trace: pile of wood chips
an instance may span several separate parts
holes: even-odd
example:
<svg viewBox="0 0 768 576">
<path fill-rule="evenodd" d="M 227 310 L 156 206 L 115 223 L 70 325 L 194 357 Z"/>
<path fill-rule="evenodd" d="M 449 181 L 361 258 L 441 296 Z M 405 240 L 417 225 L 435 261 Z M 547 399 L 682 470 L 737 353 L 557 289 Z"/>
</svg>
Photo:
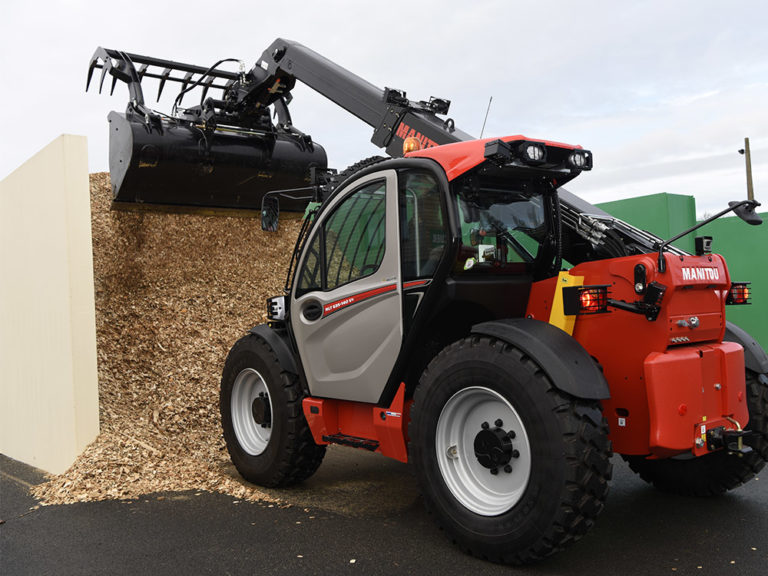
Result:
<svg viewBox="0 0 768 576">
<path fill-rule="evenodd" d="M 300 221 L 295 218 L 281 218 L 279 233 L 262 232 L 258 218 L 110 211 L 111 193 L 108 173 L 97 173 L 90 180 L 92 220 L 101 433 L 65 474 L 54 476 L 33 491 L 44 505 L 108 499 L 127 499 L 154 492 L 194 490 L 219 491 L 247 500 L 279 500 L 233 475 L 221 432 L 218 397 L 221 373 L 228 350 L 251 327 L 266 321 L 266 297 L 281 294 Z"/>
</svg>

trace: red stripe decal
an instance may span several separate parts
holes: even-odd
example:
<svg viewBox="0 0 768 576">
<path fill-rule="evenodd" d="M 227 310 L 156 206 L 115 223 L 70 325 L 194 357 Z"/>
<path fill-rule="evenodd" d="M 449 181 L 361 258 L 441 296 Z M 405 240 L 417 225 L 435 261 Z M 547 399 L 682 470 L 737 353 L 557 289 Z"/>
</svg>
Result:
<svg viewBox="0 0 768 576">
<path fill-rule="evenodd" d="M 408 282 L 403 285 L 403 289 L 408 289 L 420 286 L 423 286 L 429 283 L 431 280 L 427 279 L 425 280 L 420 280 Z"/>
<path fill-rule="evenodd" d="M 393 291 L 397 289 L 397 284 L 392 284 L 353 295 L 347 297 L 325 305 L 323 315 L 325 317 L 346 307 L 352 305 L 381 294 Z"/>
</svg>

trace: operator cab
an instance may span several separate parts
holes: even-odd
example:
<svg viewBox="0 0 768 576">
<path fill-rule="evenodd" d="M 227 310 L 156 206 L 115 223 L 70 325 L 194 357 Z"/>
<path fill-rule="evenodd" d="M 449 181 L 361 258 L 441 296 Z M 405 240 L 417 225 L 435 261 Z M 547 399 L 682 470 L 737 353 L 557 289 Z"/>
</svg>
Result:
<svg viewBox="0 0 768 576">
<path fill-rule="evenodd" d="M 311 396 L 384 404 L 411 371 L 420 370 L 436 349 L 467 334 L 472 325 L 489 319 L 523 317 L 533 282 L 556 275 L 561 268 L 557 183 L 571 178 L 580 171 L 568 166 L 570 149 L 536 143 L 533 164 L 515 154 L 527 140 L 504 142 L 499 141 L 481 142 L 455 144 L 415 153 L 411 157 L 376 163 L 341 185 L 322 205 L 305 237 L 290 288 L 286 323 L 298 351 Z M 464 162 L 457 170 L 454 161 Z"/>
</svg>

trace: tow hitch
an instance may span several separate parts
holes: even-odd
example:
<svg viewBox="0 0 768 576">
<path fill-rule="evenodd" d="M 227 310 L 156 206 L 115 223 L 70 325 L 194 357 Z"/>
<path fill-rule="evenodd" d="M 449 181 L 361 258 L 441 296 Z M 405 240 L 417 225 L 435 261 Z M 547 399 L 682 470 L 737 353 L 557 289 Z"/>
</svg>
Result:
<svg viewBox="0 0 768 576">
<path fill-rule="evenodd" d="M 752 452 L 752 448 L 744 445 L 744 439 L 752 435 L 751 431 L 739 430 L 726 429 L 725 427 L 717 427 L 707 430 L 707 449 L 710 451 L 724 449 L 733 454 L 745 455 Z"/>
</svg>

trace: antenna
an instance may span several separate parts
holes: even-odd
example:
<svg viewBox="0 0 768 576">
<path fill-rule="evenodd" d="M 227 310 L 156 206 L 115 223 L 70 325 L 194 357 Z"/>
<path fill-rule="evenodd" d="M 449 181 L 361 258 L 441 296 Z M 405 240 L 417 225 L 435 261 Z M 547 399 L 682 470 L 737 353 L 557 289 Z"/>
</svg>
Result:
<svg viewBox="0 0 768 576">
<path fill-rule="evenodd" d="M 484 120 L 480 135 L 480 139 L 482 139 L 488 116 L 492 101 L 492 96 L 490 96 L 489 101 Z"/>
</svg>

